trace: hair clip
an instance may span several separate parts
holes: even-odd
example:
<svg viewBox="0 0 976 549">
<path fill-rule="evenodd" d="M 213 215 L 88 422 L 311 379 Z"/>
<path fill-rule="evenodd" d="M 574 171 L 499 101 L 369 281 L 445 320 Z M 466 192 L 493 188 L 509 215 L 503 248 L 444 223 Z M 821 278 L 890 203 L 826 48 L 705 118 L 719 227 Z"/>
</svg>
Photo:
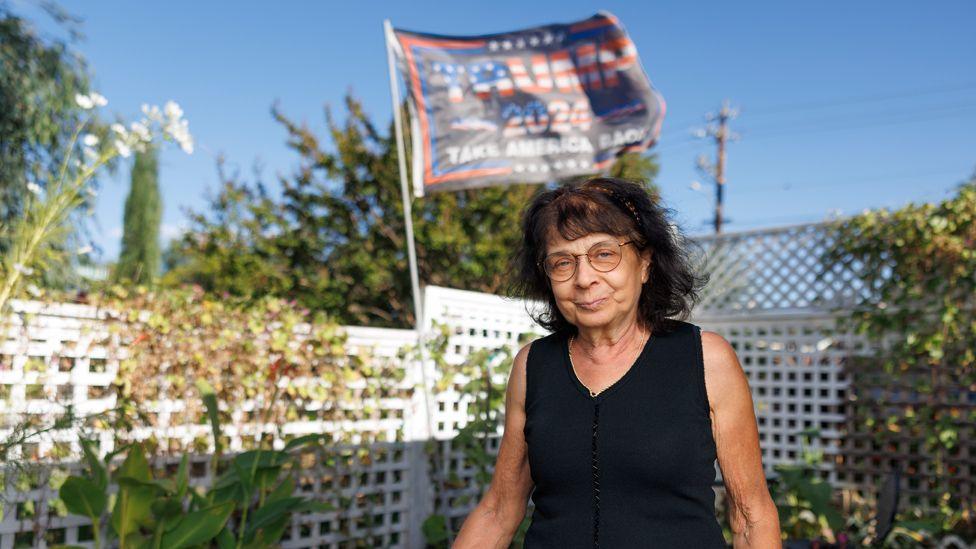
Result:
<svg viewBox="0 0 976 549">
<path fill-rule="evenodd" d="M 630 200 L 621 198 L 614 190 L 599 186 L 594 186 L 593 188 L 609 194 L 616 201 L 624 204 L 630 211 L 636 220 L 639 227 L 641 224 L 640 217 L 636 209 Z"/>
</svg>

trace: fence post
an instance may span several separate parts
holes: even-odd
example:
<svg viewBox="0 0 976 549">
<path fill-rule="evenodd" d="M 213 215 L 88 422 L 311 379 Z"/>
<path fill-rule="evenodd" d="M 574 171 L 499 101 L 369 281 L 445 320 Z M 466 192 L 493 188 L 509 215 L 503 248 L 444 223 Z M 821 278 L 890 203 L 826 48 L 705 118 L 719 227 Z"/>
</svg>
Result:
<svg viewBox="0 0 976 549">
<path fill-rule="evenodd" d="M 427 420 L 428 415 L 427 402 L 434 402 L 434 395 L 428 395 L 426 399 L 423 391 L 427 390 L 422 383 L 423 377 L 420 368 L 429 366 L 416 359 L 407 363 L 408 377 L 416 388 L 405 413 L 404 424 L 405 453 L 408 466 L 408 509 L 406 515 L 408 522 L 408 533 L 407 548 L 424 548 L 425 539 L 422 529 L 423 522 L 434 512 L 433 497 L 433 485 L 429 474 L 428 459 L 425 446 L 434 437 Z"/>
</svg>

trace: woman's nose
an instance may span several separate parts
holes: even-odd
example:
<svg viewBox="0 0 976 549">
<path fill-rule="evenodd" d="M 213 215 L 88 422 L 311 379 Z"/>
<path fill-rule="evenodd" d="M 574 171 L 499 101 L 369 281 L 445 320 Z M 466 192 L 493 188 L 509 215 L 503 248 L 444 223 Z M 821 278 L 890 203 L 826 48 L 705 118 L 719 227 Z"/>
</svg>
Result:
<svg viewBox="0 0 976 549">
<path fill-rule="evenodd" d="M 575 277 L 577 285 L 584 287 L 588 286 L 594 281 L 598 275 L 598 272 L 590 264 L 588 258 L 584 256 L 585 257 L 580 257 L 577 266 L 577 271 Z"/>
</svg>

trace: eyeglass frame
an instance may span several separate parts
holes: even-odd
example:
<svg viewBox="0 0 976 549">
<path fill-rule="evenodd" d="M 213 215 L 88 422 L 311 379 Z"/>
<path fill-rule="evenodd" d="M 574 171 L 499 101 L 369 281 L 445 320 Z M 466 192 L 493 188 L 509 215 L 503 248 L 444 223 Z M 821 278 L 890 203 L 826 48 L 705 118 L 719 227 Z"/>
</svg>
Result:
<svg viewBox="0 0 976 549">
<path fill-rule="evenodd" d="M 622 261 L 622 254 L 619 262 L 611 269 L 603 271 L 594 266 L 589 256 L 589 251 L 601 244 L 608 242 L 613 242 L 622 247 L 628 244 L 636 244 L 635 240 L 630 240 L 623 242 L 618 242 L 614 240 L 608 240 L 595 243 L 587 249 L 586 253 L 580 254 L 574 254 L 567 252 L 555 252 L 547 255 L 542 259 L 537 262 L 538 265 L 549 279 L 556 282 L 564 282 L 573 278 L 578 270 L 580 262 L 579 257 L 586 256 L 589 264 L 592 268 L 598 272 L 605 273 L 611 272 L 617 268 Z M 560 254 L 565 254 L 573 257 L 574 261 L 574 267 L 573 271 L 567 278 L 560 280 L 556 280 L 550 275 L 545 266 L 545 262 L 548 257 Z"/>
</svg>

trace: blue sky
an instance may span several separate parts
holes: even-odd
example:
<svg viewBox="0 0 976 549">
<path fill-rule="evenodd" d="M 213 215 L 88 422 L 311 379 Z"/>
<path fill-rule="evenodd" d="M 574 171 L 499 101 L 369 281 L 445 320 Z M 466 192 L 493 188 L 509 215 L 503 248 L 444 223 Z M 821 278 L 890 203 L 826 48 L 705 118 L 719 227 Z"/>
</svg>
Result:
<svg viewBox="0 0 976 549">
<path fill-rule="evenodd" d="M 399 28 L 442 34 L 484 34 L 585 18 L 604 8 L 620 18 L 636 44 L 646 72 L 667 101 L 668 110 L 658 147 L 662 170 L 658 182 L 679 223 L 690 235 L 710 232 L 714 190 L 694 169 L 698 154 L 714 155 L 714 145 L 689 137 L 689 129 L 703 126 L 703 116 L 727 99 L 742 112 L 731 126 L 742 138 L 729 146 L 725 208 L 729 231 L 816 221 L 835 211 L 845 214 L 944 198 L 976 168 L 976 35 L 972 30 L 976 4 L 968 1 L 919 2 L 590 2 L 575 0 L 524 2 L 170 2 L 72 1 L 61 5 L 84 20 L 85 41 L 75 46 L 93 68 L 95 88 L 109 99 L 108 111 L 133 119 L 144 102 L 160 104 L 171 98 L 182 105 L 198 147 L 191 157 L 171 147 L 162 155 L 160 180 L 164 203 L 164 235 L 170 237 L 185 223 L 184 209 L 202 210 L 217 183 L 215 159 L 219 153 L 249 178 L 256 163 L 273 189 L 277 175 L 295 171 L 299 158 L 285 147 L 285 132 L 269 115 L 274 101 L 291 117 L 324 131 L 323 105 L 333 104 L 340 113 L 342 97 L 350 89 L 362 100 L 368 113 L 385 128 L 391 112 L 382 26 L 385 17 Z M 102 259 L 114 259 L 118 253 L 128 169 L 104 180 L 97 208 L 96 244 L 103 249 Z M 44 32 L 55 32 L 33 4 L 18 0 L 12 6 L 37 21 Z M 704 184 L 698 192 L 689 186 L 696 179 Z"/>
</svg>

